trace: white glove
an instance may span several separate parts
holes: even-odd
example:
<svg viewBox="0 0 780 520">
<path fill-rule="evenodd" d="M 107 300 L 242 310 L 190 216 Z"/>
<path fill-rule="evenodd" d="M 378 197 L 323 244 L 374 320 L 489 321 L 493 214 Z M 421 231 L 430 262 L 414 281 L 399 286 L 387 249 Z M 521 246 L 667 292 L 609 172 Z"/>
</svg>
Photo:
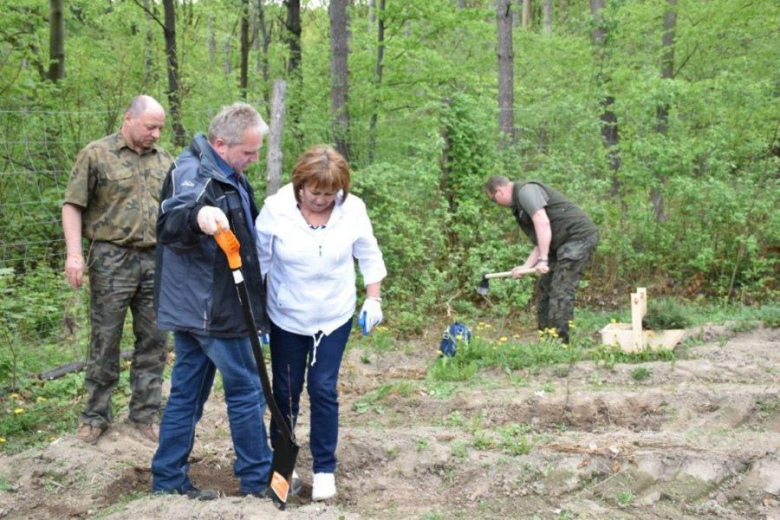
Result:
<svg viewBox="0 0 780 520">
<path fill-rule="evenodd" d="M 363 331 L 363 335 L 368 335 L 373 328 L 382 322 L 383 318 L 381 307 L 381 300 L 373 298 L 366 298 L 359 314 L 359 323 L 361 326 Z"/>
<path fill-rule="evenodd" d="M 216 207 L 210 206 L 205 206 L 199 210 L 197 217 L 197 222 L 202 232 L 209 235 L 213 235 L 222 230 L 226 230 L 230 228 L 228 220 L 226 216 L 222 210 Z"/>
</svg>

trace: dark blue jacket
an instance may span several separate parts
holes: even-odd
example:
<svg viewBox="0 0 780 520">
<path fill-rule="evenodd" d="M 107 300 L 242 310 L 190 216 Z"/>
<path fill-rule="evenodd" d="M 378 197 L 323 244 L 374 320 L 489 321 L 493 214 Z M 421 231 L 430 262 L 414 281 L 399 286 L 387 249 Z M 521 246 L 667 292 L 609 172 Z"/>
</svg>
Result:
<svg viewBox="0 0 780 520">
<path fill-rule="evenodd" d="M 231 227 L 241 246 L 242 270 L 253 309 L 256 332 L 265 333 L 269 331 L 266 309 L 266 296 L 258 260 L 254 222 L 258 214 L 252 189 L 243 174 L 239 179 L 249 195 L 251 222 L 247 223 L 239 191 L 217 164 L 213 150 L 204 135 L 197 134 L 187 149 L 177 158 L 165 180 L 160 197 L 162 201 L 157 222 L 157 256 L 155 294 L 158 327 L 163 330 L 183 331 L 218 337 L 235 338 L 249 335 L 242 312 L 235 285 L 225 254 L 219 249 L 214 238 L 202 232 L 197 223 L 197 213 L 204 205 L 219 207 L 227 216 Z"/>
</svg>

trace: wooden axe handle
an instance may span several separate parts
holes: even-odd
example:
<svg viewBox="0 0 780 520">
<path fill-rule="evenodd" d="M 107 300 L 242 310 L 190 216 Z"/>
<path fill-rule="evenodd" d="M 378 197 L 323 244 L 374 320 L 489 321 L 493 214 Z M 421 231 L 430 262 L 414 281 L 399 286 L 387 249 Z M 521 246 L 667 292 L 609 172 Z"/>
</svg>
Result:
<svg viewBox="0 0 780 520">
<path fill-rule="evenodd" d="M 505 272 L 500 272 L 487 274 L 484 276 L 486 279 L 497 278 L 512 277 L 512 271 L 507 271 Z M 532 274 L 536 273 L 535 268 L 523 268 L 520 270 L 521 274 Z"/>
</svg>

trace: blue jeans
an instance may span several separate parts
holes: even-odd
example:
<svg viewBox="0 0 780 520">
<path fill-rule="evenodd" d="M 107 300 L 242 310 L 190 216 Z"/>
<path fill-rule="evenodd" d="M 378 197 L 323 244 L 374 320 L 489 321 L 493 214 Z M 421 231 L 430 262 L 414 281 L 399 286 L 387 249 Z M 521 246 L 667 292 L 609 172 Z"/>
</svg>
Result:
<svg viewBox="0 0 780 520">
<path fill-rule="evenodd" d="M 184 493 L 194 487 L 188 478 L 189 456 L 193 446 L 196 426 L 201 417 L 212 386 L 216 368 L 221 372 L 230 427 L 236 458 L 233 471 L 240 481 L 240 490 L 244 493 L 264 492 L 269 481 L 272 453 L 268 445 L 263 417 L 266 403 L 248 338 L 220 338 L 203 336 L 177 331 L 174 335 L 176 359 L 172 374 L 171 392 L 160 424 L 159 445 L 152 461 L 153 492 Z"/>
<path fill-rule="evenodd" d="M 282 413 L 288 420 L 292 416 L 294 424 L 297 419 L 304 378 L 306 377 L 311 410 L 310 444 L 313 460 L 313 473 L 333 473 L 336 466 L 335 453 L 338 441 L 339 411 L 337 388 L 338 373 L 349 334 L 352 327 L 352 318 L 327 336 L 322 336 L 316 351 L 316 362 L 311 366 L 313 351 L 315 340 L 312 336 L 300 335 L 283 330 L 271 322 L 270 344 L 272 365 L 274 397 Z M 272 442 L 276 440 L 278 433 L 276 425 L 272 420 L 270 430 Z M 320 339 L 321 333 L 315 335 Z"/>
</svg>

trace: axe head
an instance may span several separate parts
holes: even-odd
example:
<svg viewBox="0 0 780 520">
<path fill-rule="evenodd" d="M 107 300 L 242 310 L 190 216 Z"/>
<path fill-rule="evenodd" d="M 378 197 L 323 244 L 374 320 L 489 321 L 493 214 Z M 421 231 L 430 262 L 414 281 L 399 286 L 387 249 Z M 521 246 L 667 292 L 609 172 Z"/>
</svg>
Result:
<svg viewBox="0 0 780 520">
<path fill-rule="evenodd" d="M 489 280 L 487 277 L 487 275 L 483 275 L 483 277 L 476 290 L 480 295 L 485 296 L 489 293 Z"/>
</svg>

